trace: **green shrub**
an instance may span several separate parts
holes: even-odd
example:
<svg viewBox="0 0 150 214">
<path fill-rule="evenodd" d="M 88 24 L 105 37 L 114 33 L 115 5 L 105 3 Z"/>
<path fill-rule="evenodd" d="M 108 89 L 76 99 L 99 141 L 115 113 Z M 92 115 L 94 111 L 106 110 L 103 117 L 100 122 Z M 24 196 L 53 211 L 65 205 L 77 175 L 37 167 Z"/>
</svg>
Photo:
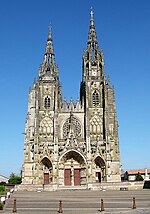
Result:
<svg viewBox="0 0 150 214">
<path fill-rule="evenodd" d="M 4 181 L 0 182 L 0 186 L 3 185 L 5 186 L 6 184 L 6 182 L 2 182 Z"/>
<path fill-rule="evenodd" d="M 4 185 L 0 185 L 0 192 L 4 192 L 5 190 L 5 186 Z"/>
<path fill-rule="evenodd" d="M 144 180 L 140 173 L 139 172 L 136 176 L 135 180 L 138 181 L 143 181 Z"/>
<path fill-rule="evenodd" d="M 1 203 L 0 204 L 0 210 L 3 210 L 4 205 Z"/>
<path fill-rule="evenodd" d="M 21 182 L 21 177 L 17 176 L 12 176 L 14 177 L 10 177 L 10 179 L 8 181 L 9 184 L 20 184 Z"/>
</svg>

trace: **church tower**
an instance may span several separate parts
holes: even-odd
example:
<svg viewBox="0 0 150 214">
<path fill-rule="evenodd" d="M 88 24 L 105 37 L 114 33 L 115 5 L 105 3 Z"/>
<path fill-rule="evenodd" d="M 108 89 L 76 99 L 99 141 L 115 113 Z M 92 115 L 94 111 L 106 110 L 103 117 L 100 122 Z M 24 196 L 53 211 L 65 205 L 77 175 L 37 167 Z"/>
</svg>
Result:
<svg viewBox="0 0 150 214">
<path fill-rule="evenodd" d="M 53 46 L 52 41 L 52 33 L 53 32 L 49 31 L 45 53 L 44 58 L 39 70 L 39 76 L 38 81 L 35 80 L 32 90 L 29 91 L 28 100 L 28 111 L 25 130 L 24 155 L 23 179 L 23 183 L 36 184 L 43 183 L 43 172 L 45 177 L 45 182 L 49 183 L 52 179 L 51 172 L 56 170 L 52 168 L 51 161 L 47 157 L 50 155 L 53 160 L 53 163 L 57 162 L 58 156 L 58 112 L 61 106 L 62 98 L 61 87 L 59 81 L 58 68 L 55 62 Z"/>
<path fill-rule="evenodd" d="M 96 179 L 99 181 L 120 181 L 120 158 L 119 153 L 118 130 L 118 124 L 116 116 L 116 108 L 115 103 L 114 90 L 110 83 L 110 78 L 106 81 L 104 70 L 104 55 L 102 50 L 99 50 L 96 34 L 94 22 L 94 15 L 91 9 L 90 18 L 90 24 L 88 40 L 87 48 L 83 54 L 82 79 L 80 91 L 80 96 L 81 102 L 84 106 L 85 115 L 84 119 L 85 125 L 85 137 L 88 148 L 87 155 L 87 160 L 92 168 L 92 175 L 96 173 Z M 96 172 L 94 172 L 94 164 L 92 167 L 92 163 L 96 163 Z"/>
<path fill-rule="evenodd" d="M 114 93 L 114 89 L 110 83 L 110 78 L 106 79 L 104 71 L 104 56 L 103 51 L 99 50 L 98 43 L 96 35 L 93 10 L 90 11 L 90 23 L 87 47 L 83 54 L 82 61 L 83 61 L 82 70 L 82 80 L 80 88 L 80 99 L 75 102 L 72 99 L 68 104 L 66 100 L 62 100 L 62 90 L 59 80 L 58 67 L 55 62 L 51 28 L 49 31 L 43 62 L 40 67 L 38 80 L 34 80 L 34 84 L 28 95 L 28 110 L 25 128 L 24 153 L 24 160 L 22 174 L 22 188 L 29 188 L 26 186 L 44 188 L 48 190 L 54 190 L 68 186 L 88 188 L 94 189 L 98 184 L 100 188 L 101 183 L 110 182 L 120 182 L 120 159 L 118 133 L 118 123 L 116 115 L 116 109 Z"/>
</svg>

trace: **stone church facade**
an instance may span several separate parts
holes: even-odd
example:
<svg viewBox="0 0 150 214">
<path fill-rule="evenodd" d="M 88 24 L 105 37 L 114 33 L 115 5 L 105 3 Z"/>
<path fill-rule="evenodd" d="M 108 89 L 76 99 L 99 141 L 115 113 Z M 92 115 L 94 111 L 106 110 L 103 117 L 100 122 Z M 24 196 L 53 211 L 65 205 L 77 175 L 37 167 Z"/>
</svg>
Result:
<svg viewBox="0 0 150 214">
<path fill-rule="evenodd" d="M 71 99 L 69 104 L 66 100 L 62 100 L 62 89 L 59 80 L 58 68 L 55 62 L 52 38 L 52 32 L 49 31 L 44 58 L 43 62 L 40 67 L 38 80 L 35 80 L 33 86 L 28 95 L 28 110 L 25 127 L 24 152 L 24 160 L 22 172 L 22 185 L 37 185 L 50 186 L 56 189 L 60 187 L 70 186 L 83 186 L 89 188 L 95 183 L 114 182 L 120 182 L 120 159 L 118 133 L 118 123 L 116 115 L 116 109 L 114 93 L 114 89 L 110 84 L 110 79 L 106 80 L 104 70 L 104 56 L 103 51 L 99 50 L 94 23 L 93 11 L 90 12 L 90 23 L 87 47 L 83 54 L 82 79 L 80 90 L 80 99 L 74 103 Z"/>
</svg>

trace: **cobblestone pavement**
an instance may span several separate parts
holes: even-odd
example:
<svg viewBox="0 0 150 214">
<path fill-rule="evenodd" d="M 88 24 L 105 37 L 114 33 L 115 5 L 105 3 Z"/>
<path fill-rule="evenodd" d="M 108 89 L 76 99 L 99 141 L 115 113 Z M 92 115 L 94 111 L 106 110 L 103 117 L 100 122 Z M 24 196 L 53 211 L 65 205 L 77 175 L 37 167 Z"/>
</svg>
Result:
<svg viewBox="0 0 150 214">
<path fill-rule="evenodd" d="M 17 211 L 18 214 L 54 214 L 58 213 L 59 207 L 59 200 L 63 200 L 62 201 L 63 214 L 99 214 L 101 209 L 101 198 L 104 202 L 104 212 L 100 212 L 106 214 L 116 213 L 133 213 L 140 214 L 144 213 L 146 214 L 150 214 L 150 190 L 130 191 L 101 191 L 79 190 L 65 190 L 67 191 L 45 192 L 16 192 L 12 195 L 7 207 L 3 213 L 9 214 L 12 213 L 14 200 L 16 197 Z M 136 209 L 132 209 L 133 203 L 133 196 L 135 199 Z"/>
</svg>

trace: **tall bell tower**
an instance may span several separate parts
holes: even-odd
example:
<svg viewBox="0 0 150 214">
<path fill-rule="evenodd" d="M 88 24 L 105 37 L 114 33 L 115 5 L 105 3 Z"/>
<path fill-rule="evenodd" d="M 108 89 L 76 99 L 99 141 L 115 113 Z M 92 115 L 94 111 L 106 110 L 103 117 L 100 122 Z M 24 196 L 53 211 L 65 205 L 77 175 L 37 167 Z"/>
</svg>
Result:
<svg viewBox="0 0 150 214">
<path fill-rule="evenodd" d="M 87 145 L 87 159 L 89 166 L 92 166 L 93 160 L 97 162 L 95 159 L 95 157 L 99 156 L 99 163 L 101 170 L 101 176 L 104 181 L 110 181 L 116 180 L 120 181 L 120 159 L 119 155 L 118 132 L 118 124 L 116 114 L 116 108 L 115 103 L 114 90 L 110 83 L 110 77 L 106 81 L 104 70 L 104 55 L 102 50 L 99 50 L 96 34 L 94 22 L 94 14 L 91 8 L 90 17 L 90 23 L 88 39 L 87 48 L 83 54 L 82 79 L 80 91 L 80 99 L 82 104 L 84 104 L 85 114 L 84 118 L 85 124 L 85 138 Z M 95 172 L 92 167 L 91 172 L 91 181 L 92 179 L 92 175 L 99 172 Z M 97 173 L 97 178 L 98 180 L 99 175 Z"/>
<path fill-rule="evenodd" d="M 50 181 L 54 183 L 56 178 L 52 176 L 52 172 L 56 173 L 56 166 L 58 159 L 58 113 L 61 107 L 62 99 L 62 94 L 61 87 L 59 81 L 58 68 L 55 62 L 53 45 L 52 38 L 52 33 L 50 28 L 48 36 L 43 62 L 40 66 L 38 81 L 34 80 L 33 88 L 29 91 L 28 100 L 28 112 L 26 122 L 25 130 L 24 151 L 23 177 L 23 183 L 31 184 L 44 183 L 44 182 L 49 183 Z M 52 166 L 51 159 L 53 159 L 53 164 Z"/>
</svg>

